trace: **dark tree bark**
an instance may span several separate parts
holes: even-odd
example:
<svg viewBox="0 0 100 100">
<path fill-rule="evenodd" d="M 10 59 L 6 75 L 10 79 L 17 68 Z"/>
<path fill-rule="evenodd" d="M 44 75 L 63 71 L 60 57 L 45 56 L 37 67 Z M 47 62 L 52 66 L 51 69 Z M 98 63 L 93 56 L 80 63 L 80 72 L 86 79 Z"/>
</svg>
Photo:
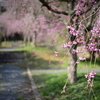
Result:
<svg viewBox="0 0 100 100">
<path fill-rule="evenodd" d="M 95 56 L 96 52 L 97 51 L 89 51 L 90 57 L 89 57 L 91 61 L 95 61 L 96 55 Z"/>
<path fill-rule="evenodd" d="M 29 34 L 27 37 L 27 44 L 29 47 L 31 40 L 31 38 Z"/>
<path fill-rule="evenodd" d="M 76 49 L 77 47 L 77 45 L 73 45 L 72 48 L 69 48 L 68 53 L 69 60 L 68 73 L 68 82 L 72 84 L 73 83 L 77 81 L 77 62 L 76 64 L 77 60 L 77 53 L 73 53 L 73 49 Z"/>
<path fill-rule="evenodd" d="M 37 44 L 37 32 L 34 32 L 35 36 L 34 41 L 34 45 L 36 48 Z"/>
<path fill-rule="evenodd" d="M 32 45 L 35 47 L 37 47 L 37 32 L 35 30 L 34 35 L 32 38 Z"/>
</svg>

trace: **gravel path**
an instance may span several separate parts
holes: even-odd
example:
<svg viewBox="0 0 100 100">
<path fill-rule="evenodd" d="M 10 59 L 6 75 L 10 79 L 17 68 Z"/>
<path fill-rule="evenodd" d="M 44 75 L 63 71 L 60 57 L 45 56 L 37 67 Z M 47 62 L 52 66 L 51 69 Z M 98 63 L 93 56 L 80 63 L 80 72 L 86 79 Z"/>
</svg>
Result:
<svg viewBox="0 0 100 100">
<path fill-rule="evenodd" d="M 18 90 L 16 89 L 18 89 L 20 85 L 24 83 L 24 78 L 23 78 L 25 75 L 23 71 L 17 66 L 9 64 L 2 64 L 4 65 L 0 65 L 0 100 L 17 100 L 15 99 L 17 96 L 17 94 L 13 93 Z"/>
<path fill-rule="evenodd" d="M 0 48 L 0 51 L 13 51 L 17 49 L 19 49 L 19 47 L 12 47 L 14 48 L 9 47 L 7 48 Z"/>
</svg>

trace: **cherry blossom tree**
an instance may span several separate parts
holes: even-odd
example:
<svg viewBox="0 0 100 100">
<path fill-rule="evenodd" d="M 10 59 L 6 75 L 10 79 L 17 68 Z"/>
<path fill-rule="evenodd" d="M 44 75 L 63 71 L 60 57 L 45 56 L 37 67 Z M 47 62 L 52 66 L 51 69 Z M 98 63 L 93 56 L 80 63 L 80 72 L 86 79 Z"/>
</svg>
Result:
<svg viewBox="0 0 100 100">
<path fill-rule="evenodd" d="M 55 21 L 55 17 L 51 14 L 47 12 L 44 13 L 43 10 L 45 11 L 46 10 L 41 8 L 41 3 L 39 1 L 35 0 L 34 1 L 28 0 L 4 0 L 3 4 L 7 10 L 7 12 L 6 12 L 2 15 L 1 16 L 1 24 L 2 22 L 5 26 L 7 31 L 7 36 L 11 35 L 17 32 L 18 33 L 19 33 L 23 36 L 24 40 L 28 45 L 32 39 L 33 43 L 33 45 L 36 46 L 36 41 L 38 42 L 48 40 L 50 40 L 50 36 L 52 39 L 52 37 L 57 30 L 60 30 L 62 22 L 60 20 L 60 23 L 56 24 L 58 20 L 57 17 Z M 51 19 L 50 17 L 51 15 Z M 38 6 L 35 6 L 36 5 Z M 42 38 L 43 37 L 45 38 Z M 48 36 L 48 39 L 47 38 Z"/>
<path fill-rule="evenodd" d="M 46 22 L 45 16 L 43 19 L 42 13 L 39 7 L 40 7 L 40 3 L 39 5 L 40 2 L 28 0 L 4 0 L 2 3 L 5 7 L 7 9 L 7 13 L 6 11 L 5 13 L 1 15 L 0 20 L 1 18 L 1 24 L 4 24 L 6 28 L 7 31 L 6 34 L 8 36 L 17 32 L 17 33 L 21 33 L 23 35 L 24 39 L 24 41 L 29 43 L 31 39 L 33 42 L 34 40 L 34 45 L 36 45 L 36 40 L 37 34 L 40 34 L 44 32 L 46 27 L 45 28 L 42 26 L 46 26 L 45 23 L 46 25 L 45 20 Z M 44 39 L 42 38 L 38 40 Z M 37 7 L 35 6 L 36 4 L 37 6 Z M 41 18 L 39 17 L 42 16 Z"/>
<path fill-rule="evenodd" d="M 100 39 L 100 31 L 99 27 L 100 27 L 99 23 L 100 7 L 100 1 L 98 0 L 63 0 L 61 3 L 61 0 L 51 1 L 51 2 L 47 0 L 39 0 L 43 5 L 47 9 L 52 12 L 59 16 L 65 24 L 66 26 L 67 31 L 66 34 L 66 38 L 67 42 L 61 47 L 66 48 L 66 46 L 68 51 L 69 56 L 70 60 L 69 58 L 68 75 L 68 81 L 71 83 L 73 83 L 77 81 L 77 65 L 79 62 L 79 60 L 86 60 L 86 58 L 82 57 L 77 58 L 77 53 L 84 52 L 84 49 L 91 51 L 91 56 L 95 50 L 96 51 L 100 52 L 100 49 L 98 48 Z M 77 47 L 79 44 L 82 48 L 82 50 L 78 50 Z M 67 17 L 67 20 L 63 19 L 61 15 L 63 15 Z M 58 52 L 54 52 L 56 53 L 57 56 L 58 54 Z M 66 7 L 63 6 L 66 5 Z"/>
</svg>

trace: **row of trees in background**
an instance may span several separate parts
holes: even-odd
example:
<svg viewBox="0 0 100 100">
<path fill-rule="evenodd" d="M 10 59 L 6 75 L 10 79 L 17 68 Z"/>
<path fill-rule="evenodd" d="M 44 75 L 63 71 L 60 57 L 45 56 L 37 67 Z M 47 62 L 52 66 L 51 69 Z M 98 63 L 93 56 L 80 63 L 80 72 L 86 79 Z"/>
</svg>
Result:
<svg viewBox="0 0 100 100">
<path fill-rule="evenodd" d="M 2 6 L 6 9 L 6 11 L 0 15 L 0 27 L 1 27 L 5 30 L 3 31 L 2 32 L 3 37 L 5 37 L 12 36 L 12 37 L 17 33 L 23 37 L 24 42 L 28 43 L 28 45 L 30 41 L 32 41 L 34 46 L 36 46 L 37 42 L 41 43 L 46 41 L 50 39 L 50 37 L 54 36 L 54 34 L 52 34 L 58 30 L 54 29 L 55 28 L 54 24 L 52 24 L 55 23 L 53 19 L 55 18 L 51 13 L 47 12 L 44 13 L 44 9 L 41 8 L 41 3 L 39 1 L 35 0 L 34 1 L 30 0 L 5 0 L 1 2 Z M 62 25 L 62 23 L 61 23 L 56 27 L 58 27 Z M 56 20 L 58 20 L 57 18 Z M 54 22 L 52 23 L 50 22 Z M 51 17 L 53 18 L 50 18 Z"/>
</svg>

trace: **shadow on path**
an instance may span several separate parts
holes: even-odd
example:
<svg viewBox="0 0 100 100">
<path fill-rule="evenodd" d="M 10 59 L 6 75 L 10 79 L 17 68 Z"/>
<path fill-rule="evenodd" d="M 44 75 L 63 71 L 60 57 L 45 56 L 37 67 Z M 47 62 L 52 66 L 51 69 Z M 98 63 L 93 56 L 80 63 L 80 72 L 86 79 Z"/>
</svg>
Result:
<svg viewBox="0 0 100 100">
<path fill-rule="evenodd" d="M 18 88 L 20 85 L 24 83 L 24 79 L 22 78 L 26 75 L 22 74 L 24 73 L 18 66 L 3 64 L 5 65 L 1 65 L 0 68 L 0 100 L 17 100 L 15 98 L 17 97 L 14 93 Z"/>
</svg>

